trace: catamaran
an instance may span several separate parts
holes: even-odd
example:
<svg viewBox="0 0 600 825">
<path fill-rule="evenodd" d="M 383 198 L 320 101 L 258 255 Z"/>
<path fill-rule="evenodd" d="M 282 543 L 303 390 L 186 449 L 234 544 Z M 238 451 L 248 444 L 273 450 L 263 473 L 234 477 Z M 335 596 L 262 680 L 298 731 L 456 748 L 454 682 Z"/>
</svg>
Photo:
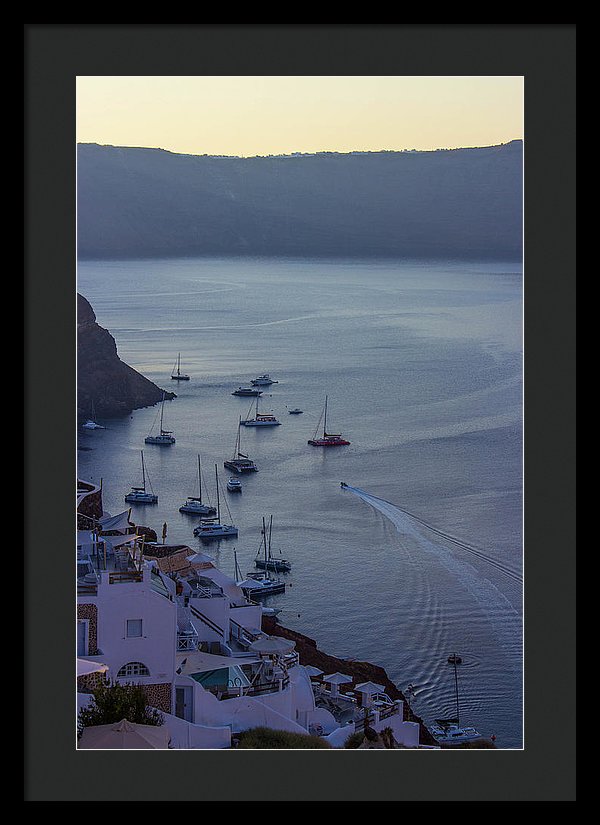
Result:
<svg viewBox="0 0 600 825">
<path fill-rule="evenodd" d="M 202 478 L 200 458 L 198 454 L 198 485 L 199 489 L 198 496 L 189 496 L 184 504 L 179 508 L 179 512 L 196 515 L 205 516 L 212 516 L 216 515 L 217 511 L 215 507 L 203 503 L 202 498 Z"/>
<path fill-rule="evenodd" d="M 164 408 L 165 394 L 163 390 L 160 417 L 160 430 L 158 435 L 149 434 L 145 439 L 145 443 L 161 445 L 169 445 L 174 444 L 176 440 L 171 431 L 163 430 L 163 420 Z"/>
<path fill-rule="evenodd" d="M 328 399 L 326 395 L 324 410 L 322 413 L 314 433 L 312 439 L 308 440 L 308 445 L 327 447 L 341 446 L 350 444 L 350 442 L 342 438 L 340 434 L 332 434 L 327 432 L 327 413 Z M 323 435 L 318 438 L 317 435 L 321 422 L 324 417 Z"/>
<path fill-rule="evenodd" d="M 173 369 L 174 371 L 171 376 L 171 380 L 178 380 L 189 381 L 191 376 L 181 373 L 180 368 L 180 354 L 179 352 L 176 364 Z M 176 371 L 174 370 L 176 366 Z"/>
<path fill-rule="evenodd" d="M 245 454 L 242 453 L 240 449 L 240 441 L 241 417 L 238 424 L 237 437 L 233 455 L 231 459 L 224 461 L 224 467 L 233 471 L 239 474 L 255 471 L 259 471 L 254 462 Z"/>
<path fill-rule="evenodd" d="M 259 401 L 259 397 L 257 395 L 255 405 L 255 414 L 254 418 L 248 418 L 239 422 L 244 426 L 254 427 L 275 426 L 279 425 L 282 423 L 272 414 L 259 413 L 258 409 Z M 248 414 L 250 414 L 250 410 Z"/>
<path fill-rule="evenodd" d="M 223 538 L 236 537 L 238 534 L 237 526 L 221 524 L 220 517 L 220 507 L 219 484 L 217 466 L 215 463 L 216 492 L 217 496 L 217 512 L 216 519 L 201 519 L 200 524 L 194 529 L 193 534 L 202 540 L 209 540 Z M 225 503 L 230 516 L 229 509 L 226 502 Z"/>
<path fill-rule="evenodd" d="M 92 430 L 95 429 L 105 429 L 105 427 L 95 422 L 95 413 L 94 402 L 92 399 L 91 404 L 91 418 L 81 425 L 83 428 Z"/>
<path fill-rule="evenodd" d="M 268 541 L 263 518 L 263 541 L 267 543 L 267 552 L 263 558 L 260 546 L 254 562 L 259 569 L 272 570 L 276 572 L 286 572 L 291 570 L 291 563 L 287 560 L 283 558 L 279 558 L 272 555 L 271 546 L 272 526 L 273 518 L 271 514 L 268 532 Z"/>
<path fill-rule="evenodd" d="M 452 718 L 436 719 L 429 729 L 436 740 L 441 744 L 450 744 L 476 740 L 482 738 L 481 733 L 473 727 L 461 727 L 460 720 L 458 682 L 458 673 L 457 666 L 461 657 L 455 653 L 448 657 L 448 661 L 453 664 L 454 669 L 456 716 Z"/>
<path fill-rule="evenodd" d="M 234 550 L 236 584 L 241 588 L 247 598 L 253 599 L 285 592 L 286 583 L 278 579 L 272 578 L 265 573 L 248 573 L 246 579 L 241 579 L 241 574 L 237 560 L 237 555 Z"/>
<path fill-rule="evenodd" d="M 125 497 L 125 501 L 129 503 L 135 503 L 154 504 L 158 503 L 158 496 L 152 492 L 148 492 L 146 489 L 146 475 L 143 450 L 141 453 L 142 479 L 142 487 L 132 487 L 130 492 Z M 151 490 L 152 489 L 150 481 L 148 479 Z"/>
</svg>

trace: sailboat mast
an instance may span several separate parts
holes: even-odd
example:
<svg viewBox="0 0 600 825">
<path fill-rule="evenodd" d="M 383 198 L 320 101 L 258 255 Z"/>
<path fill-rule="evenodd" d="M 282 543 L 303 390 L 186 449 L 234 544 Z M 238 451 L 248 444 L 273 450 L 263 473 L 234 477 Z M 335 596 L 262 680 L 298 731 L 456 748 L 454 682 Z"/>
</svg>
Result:
<svg viewBox="0 0 600 825">
<path fill-rule="evenodd" d="M 218 477 L 217 464 L 215 464 L 216 491 L 217 497 L 217 522 L 220 523 L 220 507 L 219 488 Z"/>
<path fill-rule="evenodd" d="M 270 521 L 268 539 L 268 553 L 270 559 L 271 557 L 271 545 L 272 525 L 273 517 L 271 514 L 270 519 Z"/>
<path fill-rule="evenodd" d="M 455 653 L 454 656 L 455 683 L 456 707 L 457 725 L 461 724 L 460 723 L 459 718 L 459 702 L 458 687 L 457 664 L 457 658 Z"/>
<path fill-rule="evenodd" d="M 199 502 L 202 503 L 202 493 L 201 472 L 200 457 L 198 453 L 198 470 L 199 492 Z"/>
<path fill-rule="evenodd" d="M 163 391 L 161 406 L 160 428 L 160 430 L 162 435 L 163 429 L 163 421 L 164 405 L 165 395 Z"/>
<path fill-rule="evenodd" d="M 328 399 L 327 395 L 325 399 L 324 418 L 324 437 L 326 436 L 327 430 L 327 407 Z"/>
<path fill-rule="evenodd" d="M 179 377 L 180 373 L 180 353 L 178 353 L 177 370 L 177 374 Z"/>
<path fill-rule="evenodd" d="M 143 478 L 143 487 L 144 493 L 146 490 L 145 477 L 145 473 L 144 460 L 143 451 L 141 451 L 142 474 Z"/>
<path fill-rule="evenodd" d="M 265 563 L 265 571 L 267 568 L 267 535 L 265 521 L 264 515 L 262 519 L 263 525 L 263 537 L 264 541 Z"/>
</svg>

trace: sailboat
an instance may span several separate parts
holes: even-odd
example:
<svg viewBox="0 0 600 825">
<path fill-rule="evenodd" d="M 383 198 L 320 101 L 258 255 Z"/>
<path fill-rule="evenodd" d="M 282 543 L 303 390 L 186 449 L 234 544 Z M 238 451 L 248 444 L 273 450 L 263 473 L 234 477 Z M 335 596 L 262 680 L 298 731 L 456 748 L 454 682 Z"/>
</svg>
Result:
<svg viewBox="0 0 600 825">
<path fill-rule="evenodd" d="M 172 372 L 171 379 L 174 380 L 178 380 L 189 381 L 191 376 L 181 373 L 180 368 L 180 354 L 179 352 L 176 364 L 176 372 Z M 173 369 L 175 370 L 175 365 Z"/>
<path fill-rule="evenodd" d="M 240 423 L 245 426 L 274 426 L 282 424 L 274 415 L 259 413 L 258 409 L 259 403 L 259 397 L 257 395 L 255 405 L 255 414 L 254 418 L 248 418 L 245 420 L 241 420 Z"/>
<path fill-rule="evenodd" d="M 246 579 L 241 581 L 235 581 L 243 591 L 247 598 L 255 598 L 285 592 L 286 583 L 277 578 L 270 577 L 267 572 L 262 573 L 248 573 Z M 263 516 L 263 527 L 262 532 L 263 536 L 262 545 L 264 548 L 264 557 L 266 562 L 268 558 L 267 541 L 267 534 L 265 526 L 265 521 Z M 239 570 L 236 557 L 236 571 Z"/>
<path fill-rule="evenodd" d="M 430 731 L 436 740 L 441 744 L 447 744 L 458 743 L 476 740 L 482 738 L 481 734 L 473 727 L 461 727 L 460 722 L 459 696 L 458 685 L 458 662 L 463 660 L 455 653 L 448 657 L 448 661 L 453 664 L 454 670 L 456 716 L 452 718 L 436 719 L 434 724 L 430 725 Z"/>
<path fill-rule="evenodd" d="M 261 569 L 272 570 L 276 572 L 286 572 L 291 570 L 291 563 L 287 560 L 283 558 L 278 558 L 272 555 L 271 548 L 272 524 L 273 518 L 271 515 L 270 520 L 268 533 L 267 554 L 263 559 L 260 547 L 255 560 L 255 566 Z M 264 533 L 264 519 L 263 521 L 263 535 Z M 267 541 L 265 533 L 264 541 Z"/>
<path fill-rule="evenodd" d="M 163 390 L 160 417 L 160 431 L 158 435 L 149 434 L 145 439 L 145 443 L 161 445 L 169 445 L 174 444 L 176 440 L 171 431 L 163 430 L 163 420 L 164 408 L 165 394 Z"/>
<path fill-rule="evenodd" d="M 238 424 L 237 437 L 233 455 L 231 459 L 224 461 L 224 467 L 233 471 L 239 474 L 245 473 L 253 471 L 258 471 L 258 469 L 254 462 L 245 454 L 240 451 L 240 441 L 241 417 Z"/>
<path fill-rule="evenodd" d="M 200 524 L 193 530 L 193 535 L 203 540 L 209 540 L 223 538 L 234 537 L 238 535 L 238 530 L 236 526 L 221 524 L 220 517 L 220 507 L 219 484 L 217 466 L 215 463 L 216 492 L 217 494 L 217 512 L 216 519 L 201 519 Z"/>
<path fill-rule="evenodd" d="M 198 454 L 198 478 L 199 492 L 198 496 L 189 496 L 184 504 L 179 508 L 179 512 L 196 515 L 205 516 L 215 516 L 217 512 L 216 508 L 202 502 L 202 477 L 201 470 L 200 457 Z"/>
<path fill-rule="evenodd" d="M 146 475 L 143 450 L 141 453 L 142 479 L 142 487 L 132 487 L 130 492 L 125 497 L 126 502 L 131 503 L 158 504 L 158 496 L 152 492 L 148 492 L 146 489 Z M 150 488 L 152 489 L 150 481 L 149 480 Z"/>
<path fill-rule="evenodd" d="M 327 413 L 328 399 L 326 395 L 324 410 L 319 420 L 312 439 L 308 440 L 308 445 L 327 447 L 349 445 L 350 442 L 342 438 L 340 434 L 332 434 L 327 432 Z M 318 431 L 322 418 L 324 418 L 323 435 L 317 438 L 317 431 Z"/>
<path fill-rule="evenodd" d="M 92 430 L 95 429 L 105 429 L 105 427 L 95 422 L 95 411 L 94 402 L 92 398 L 91 405 L 91 418 L 81 425 L 83 428 Z"/>
</svg>

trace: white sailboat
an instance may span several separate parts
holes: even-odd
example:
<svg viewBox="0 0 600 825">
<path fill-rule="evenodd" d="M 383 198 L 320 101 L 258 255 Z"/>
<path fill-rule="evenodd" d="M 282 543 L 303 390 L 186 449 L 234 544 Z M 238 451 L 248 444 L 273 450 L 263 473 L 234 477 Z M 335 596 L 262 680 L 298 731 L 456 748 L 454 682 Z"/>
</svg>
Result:
<svg viewBox="0 0 600 825">
<path fill-rule="evenodd" d="M 141 451 L 142 481 L 142 487 L 137 487 L 133 486 L 130 492 L 125 497 L 125 501 L 129 503 L 135 503 L 154 504 L 158 503 L 158 496 L 152 492 L 148 492 L 146 488 L 146 474 L 143 451 Z M 148 481 L 151 491 L 152 487 L 149 478 Z"/>
<path fill-rule="evenodd" d="M 249 573 L 245 579 L 241 579 L 241 574 L 237 560 L 237 556 L 234 550 L 236 584 L 241 588 L 247 598 L 253 599 L 285 592 L 285 582 L 271 577 L 266 573 Z M 264 518 L 263 520 L 263 532 L 264 530 Z"/>
<path fill-rule="evenodd" d="M 241 425 L 246 426 L 253 427 L 276 426 L 282 423 L 271 413 L 267 414 L 261 413 L 258 410 L 260 397 L 257 395 L 255 405 L 255 414 L 254 418 L 248 418 L 240 421 Z"/>
<path fill-rule="evenodd" d="M 245 454 L 241 453 L 240 443 L 241 417 L 238 424 L 238 425 L 236 442 L 232 458 L 224 461 L 224 467 L 233 471 L 239 474 L 255 471 L 259 471 L 254 462 Z"/>
<path fill-rule="evenodd" d="M 190 381 L 190 376 L 185 374 L 181 373 L 180 366 L 180 354 L 179 352 L 176 364 L 173 369 L 173 372 L 170 379 L 174 380 L 185 381 Z"/>
<path fill-rule="evenodd" d="M 193 530 L 193 535 L 203 540 L 209 540 L 223 538 L 235 537 L 239 534 L 236 526 L 232 525 L 221 524 L 220 515 L 220 507 L 219 484 L 217 466 L 215 463 L 216 492 L 217 494 L 217 512 L 216 519 L 201 519 L 200 524 Z M 230 518 L 229 509 L 225 501 Z"/>
<path fill-rule="evenodd" d="M 217 514 L 216 508 L 211 505 L 203 504 L 202 497 L 202 478 L 200 458 L 198 454 L 198 483 L 199 489 L 198 496 L 189 496 L 184 504 L 179 508 L 179 512 L 195 515 L 206 516 L 213 516 Z"/>
<path fill-rule="evenodd" d="M 460 716 L 458 682 L 458 675 L 457 664 L 463 659 L 455 653 L 448 657 L 448 661 L 453 664 L 454 669 L 456 716 L 452 718 L 436 719 L 434 724 L 429 727 L 430 731 L 436 740 L 441 744 L 448 744 L 459 743 L 481 739 L 482 734 L 473 727 L 462 727 L 460 724 Z"/>
<path fill-rule="evenodd" d="M 161 445 L 161 446 L 174 444 L 176 440 L 171 431 L 168 431 L 163 428 L 163 420 L 164 410 L 165 394 L 163 390 L 160 415 L 160 429 L 158 435 L 149 434 L 145 439 L 145 443 Z"/>
<path fill-rule="evenodd" d="M 92 398 L 91 405 L 91 418 L 81 425 L 85 429 L 93 430 L 98 429 L 105 429 L 105 427 L 99 424 L 95 420 L 95 411 L 94 402 Z"/>
</svg>

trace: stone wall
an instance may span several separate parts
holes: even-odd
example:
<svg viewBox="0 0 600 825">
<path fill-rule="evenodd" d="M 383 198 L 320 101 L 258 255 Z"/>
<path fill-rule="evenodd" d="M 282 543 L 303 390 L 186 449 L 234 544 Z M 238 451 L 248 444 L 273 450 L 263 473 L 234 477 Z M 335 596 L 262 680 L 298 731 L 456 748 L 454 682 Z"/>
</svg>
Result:
<svg viewBox="0 0 600 825">
<path fill-rule="evenodd" d="M 91 656 L 99 655 L 97 644 L 98 638 L 97 634 L 98 630 L 98 616 L 97 605 L 88 603 L 86 604 L 77 604 L 77 619 L 89 619 L 88 630 L 88 655 Z"/>
</svg>

